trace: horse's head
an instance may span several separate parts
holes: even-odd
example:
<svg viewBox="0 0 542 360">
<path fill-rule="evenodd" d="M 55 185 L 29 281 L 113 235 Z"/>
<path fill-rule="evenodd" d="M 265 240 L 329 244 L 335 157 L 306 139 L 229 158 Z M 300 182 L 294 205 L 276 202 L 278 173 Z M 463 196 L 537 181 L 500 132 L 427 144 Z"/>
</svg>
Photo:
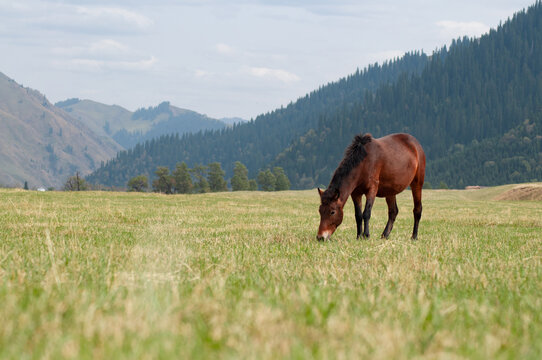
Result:
<svg viewBox="0 0 542 360">
<path fill-rule="evenodd" d="M 342 222 L 343 218 L 343 208 L 344 204 L 341 203 L 338 189 L 327 189 L 325 192 L 318 188 L 319 196 L 320 194 L 321 204 L 319 208 L 320 218 L 321 218 L 317 236 L 317 240 L 324 240 L 328 239 Z"/>
</svg>

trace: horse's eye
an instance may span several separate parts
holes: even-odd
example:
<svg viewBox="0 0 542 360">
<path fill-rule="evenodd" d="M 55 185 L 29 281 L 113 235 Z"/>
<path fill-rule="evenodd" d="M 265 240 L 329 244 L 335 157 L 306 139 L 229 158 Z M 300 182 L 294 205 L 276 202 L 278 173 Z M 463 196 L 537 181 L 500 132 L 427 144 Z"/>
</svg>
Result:
<svg viewBox="0 0 542 360">
<path fill-rule="evenodd" d="M 332 210 L 331 213 L 331 215 L 335 215 L 336 211 L 334 210 Z"/>
</svg>

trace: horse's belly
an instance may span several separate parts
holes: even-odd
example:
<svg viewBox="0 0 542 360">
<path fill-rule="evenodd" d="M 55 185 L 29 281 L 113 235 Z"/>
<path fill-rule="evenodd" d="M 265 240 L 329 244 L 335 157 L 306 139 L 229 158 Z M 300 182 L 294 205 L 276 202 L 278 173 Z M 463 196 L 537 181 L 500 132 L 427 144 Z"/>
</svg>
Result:
<svg viewBox="0 0 542 360">
<path fill-rule="evenodd" d="M 395 184 L 393 185 L 389 185 L 379 186 L 376 197 L 386 197 L 398 194 L 404 190 L 405 190 L 406 186 L 398 185 L 399 184 Z"/>
</svg>

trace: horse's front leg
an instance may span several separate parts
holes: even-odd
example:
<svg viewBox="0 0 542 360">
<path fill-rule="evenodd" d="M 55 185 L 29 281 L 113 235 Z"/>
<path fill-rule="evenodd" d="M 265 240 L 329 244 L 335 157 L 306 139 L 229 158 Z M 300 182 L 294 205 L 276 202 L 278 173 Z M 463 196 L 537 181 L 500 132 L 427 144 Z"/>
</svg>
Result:
<svg viewBox="0 0 542 360">
<path fill-rule="evenodd" d="M 375 194 L 366 194 L 366 202 L 362 217 L 363 217 L 364 228 L 363 235 L 365 238 L 369 238 L 370 234 L 369 229 L 369 222 L 371 215 L 372 208 L 375 200 Z"/>
<path fill-rule="evenodd" d="M 363 194 L 355 192 L 353 192 L 351 196 L 353 203 L 354 203 L 355 215 L 357 231 L 357 238 L 359 239 L 362 233 L 362 227 L 363 217 L 361 208 L 362 202 L 362 198 Z"/>
</svg>

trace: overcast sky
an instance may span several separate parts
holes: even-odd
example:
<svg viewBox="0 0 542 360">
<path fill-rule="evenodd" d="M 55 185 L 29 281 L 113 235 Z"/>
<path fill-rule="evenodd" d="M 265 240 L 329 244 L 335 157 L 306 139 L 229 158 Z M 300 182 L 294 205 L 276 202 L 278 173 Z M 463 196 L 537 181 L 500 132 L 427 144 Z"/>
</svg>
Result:
<svg viewBox="0 0 542 360">
<path fill-rule="evenodd" d="M 460 36 L 479 36 L 536 1 L 516 0 L 406 0 L 402 1 L 380 0 L 314 0 L 259 0 L 180 0 L 45 1 L 23 0 L 0 0 L 0 71 L 23 85 L 39 90 L 53 102 L 73 97 L 120 105 L 130 110 L 169 101 L 176 106 L 193 110 L 216 118 L 237 116 L 249 119 L 293 101 L 324 84 L 334 81 L 370 64 L 390 59 L 412 50 L 423 50 L 428 54 Z"/>
</svg>

